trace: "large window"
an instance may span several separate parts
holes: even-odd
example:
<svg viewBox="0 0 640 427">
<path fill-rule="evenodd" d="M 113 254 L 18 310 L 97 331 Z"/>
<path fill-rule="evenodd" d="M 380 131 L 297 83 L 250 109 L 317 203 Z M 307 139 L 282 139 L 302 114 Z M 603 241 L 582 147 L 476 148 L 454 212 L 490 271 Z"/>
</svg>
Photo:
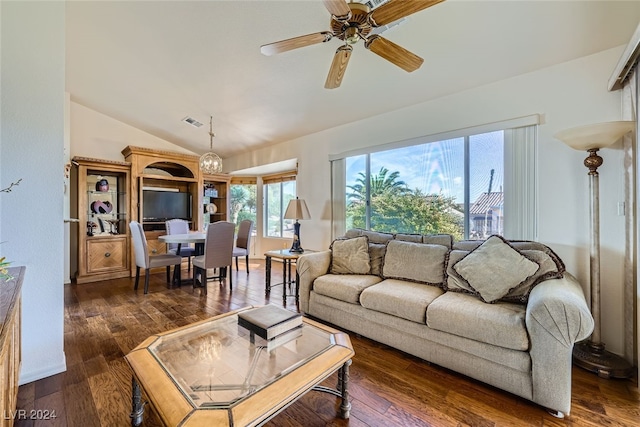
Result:
<svg viewBox="0 0 640 427">
<path fill-rule="evenodd" d="M 383 150 L 339 156 L 332 160 L 334 233 L 336 237 L 343 230 L 355 227 L 385 232 L 430 234 L 445 233 L 454 235 L 456 239 L 484 239 L 493 234 L 504 235 L 509 238 L 534 238 L 536 230 L 535 215 L 535 156 L 536 126 L 525 126 L 495 130 L 495 126 L 491 131 L 422 142 L 416 140 L 401 144 L 389 144 Z M 340 187 L 344 193 L 339 195 Z"/>
<path fill-rule="evenodd" d="M 293 220 L 283 218 L 287 207 L 290 200 L 296 198 L 296 186 L 295 175 L 285 174 L 274 177 L 267 177 L 263 178 L 264 188 L 264 203 L 265 223 L 264 233 L 265 237 L 274 237 L 293 238 Z"/>
<path fill-rule="evenodd" d="M 255 179 L 251 180 L 244 178 L 240 178 L 235 183 L 233 178 L 230 187 L 230 213 L 231 217 L 230 221 L 236 224 L 236 230 L 241 221 L 248 219 L 252 221 L 256 224 L 256 212 L 257 207 L 256 202 L 256 187 Z M 251 181 L 249 182 L 242 182 L 244 181 Z"/>
<path fill-rule="evenodd" d="M 466 237 L 480 239 L 493 234 L 502 234 L 503 191 L 502 186 L 503 166 L 503 131 L 417 145 L 346 158 L 347 176 L 346 194 L 347 208 L 347 228 L 356 227 L 388 232 L 431 234 L 444 233 L 453 234 L 458 240 Z"/>
</svg>

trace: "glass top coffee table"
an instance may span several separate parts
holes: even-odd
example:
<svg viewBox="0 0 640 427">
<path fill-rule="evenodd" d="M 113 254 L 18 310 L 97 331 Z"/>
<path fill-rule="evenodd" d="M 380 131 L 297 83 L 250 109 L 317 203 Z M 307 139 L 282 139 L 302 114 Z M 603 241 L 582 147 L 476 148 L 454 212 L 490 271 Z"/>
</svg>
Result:
<svg viewBox="0 0 640 427">
<path fill-rule="evenodd" d="M 274 346 L 257 337 L 251 342 L 249 331 L 237 324 L 237 315 L 242 309 L 150 337 L 125 356 L 133 371 L 132 388 L 132 425 L 137 426 L 142 423 L 144 407 L 142 391 L 164 424 L 170 426 L 230 425 L 241 426 L 254 426 L 263 424 L 310 390 L 325 391 L 341 398 L 340 414 L 344 419 L 349 417 L 350 405 L 348 395 L 348 369 L 354 354 L 348 335 L 304 317 L 301 334 L 296 334 L 289 340 Z M 318 385 L 323 381 L 338 370 L 338 383 L 336 389 Z"/>
</svg>

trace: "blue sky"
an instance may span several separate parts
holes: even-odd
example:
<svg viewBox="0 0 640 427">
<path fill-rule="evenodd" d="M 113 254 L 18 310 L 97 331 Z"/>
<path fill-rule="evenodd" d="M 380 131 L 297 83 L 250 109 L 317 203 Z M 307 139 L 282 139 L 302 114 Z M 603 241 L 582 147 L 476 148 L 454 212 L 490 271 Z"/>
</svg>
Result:
<svg viewBox="0 0 640 427">
<path fill-rule="evenodd" d="M 463 202 L 464 186 L 464 137 L 448 140 L 378 152 L 371 154 L 371 174 L 377 174 L 381 167 L 385 167 L 391 172 L 400 171 L 399 179 L 406 182 L 411 189 L 419 189 L 427 194 L 440 193 L 446 196 L 454 196 L 458 202 Z M 503 132 L 499 131 L 470 137 L 470 181 L 471 203 L 483 192 L 488 192 L 491 168 L 495 170 L 491 191 L 501 191 L 504 173 L 503 166 Z M 359 172 L 365 172 L 365 155 L 348 158 L 346 163 L 347 167 L 346 173 L 347 185 L 354 184 Z"/>
</svg>

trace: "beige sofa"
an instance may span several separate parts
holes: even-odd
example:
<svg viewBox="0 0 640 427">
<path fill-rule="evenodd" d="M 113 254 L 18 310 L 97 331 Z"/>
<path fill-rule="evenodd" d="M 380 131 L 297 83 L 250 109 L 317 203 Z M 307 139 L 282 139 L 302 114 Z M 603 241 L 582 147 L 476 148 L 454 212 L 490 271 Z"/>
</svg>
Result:
<svg viewBox="0 0 640 427">
<path fill-rule="evenodd" d="M 361 230 L 350 230 L 344 238 L 333 242 L 330 250 L 302 255 L 297 262 L 301 312 L 502 389 L 543 406 L 559 417 L 569 414 L 571 406 L 571 356 L 574 343 L 587 338 L 593 330 L 593 321 L 581 287 L 574 277 L 565 272 L 563 263 L 551 249 L 541 243 L 521 241 L 505 241 L 495 235 L 483 242 L 465 241 L 454 243 L 451 236 L 394 235 Z"/>
</svg>

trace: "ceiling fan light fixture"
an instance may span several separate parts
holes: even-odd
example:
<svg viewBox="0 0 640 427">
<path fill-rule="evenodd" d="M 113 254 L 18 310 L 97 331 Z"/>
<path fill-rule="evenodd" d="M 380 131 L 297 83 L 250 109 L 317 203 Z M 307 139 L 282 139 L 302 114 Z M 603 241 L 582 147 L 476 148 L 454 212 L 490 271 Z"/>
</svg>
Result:
<svg viewBox="0 0 640 427">
<path fill-rule="evenodd" d="M 360 30 L 356 27 L 353 26 L 346 29 L 344 38 L 346 43 L 350 44 L 354 44 L 358 42 L 359 41 L 361 37 L 359 31 Z"/>
<path fill-rule="evenodd" d="M 222 159 L 214 152 L 212 147 L 213 143 L 213 138 L 215 135 L 212 130 L 212 115 L 210 118 L 210 129 L 209 133 L 210 137 L 210 151 L 202 155 L 199 160 L 199 164 L 200 168 L 204 173 L 209 174 L 222 173 Z"/>
</svg>

